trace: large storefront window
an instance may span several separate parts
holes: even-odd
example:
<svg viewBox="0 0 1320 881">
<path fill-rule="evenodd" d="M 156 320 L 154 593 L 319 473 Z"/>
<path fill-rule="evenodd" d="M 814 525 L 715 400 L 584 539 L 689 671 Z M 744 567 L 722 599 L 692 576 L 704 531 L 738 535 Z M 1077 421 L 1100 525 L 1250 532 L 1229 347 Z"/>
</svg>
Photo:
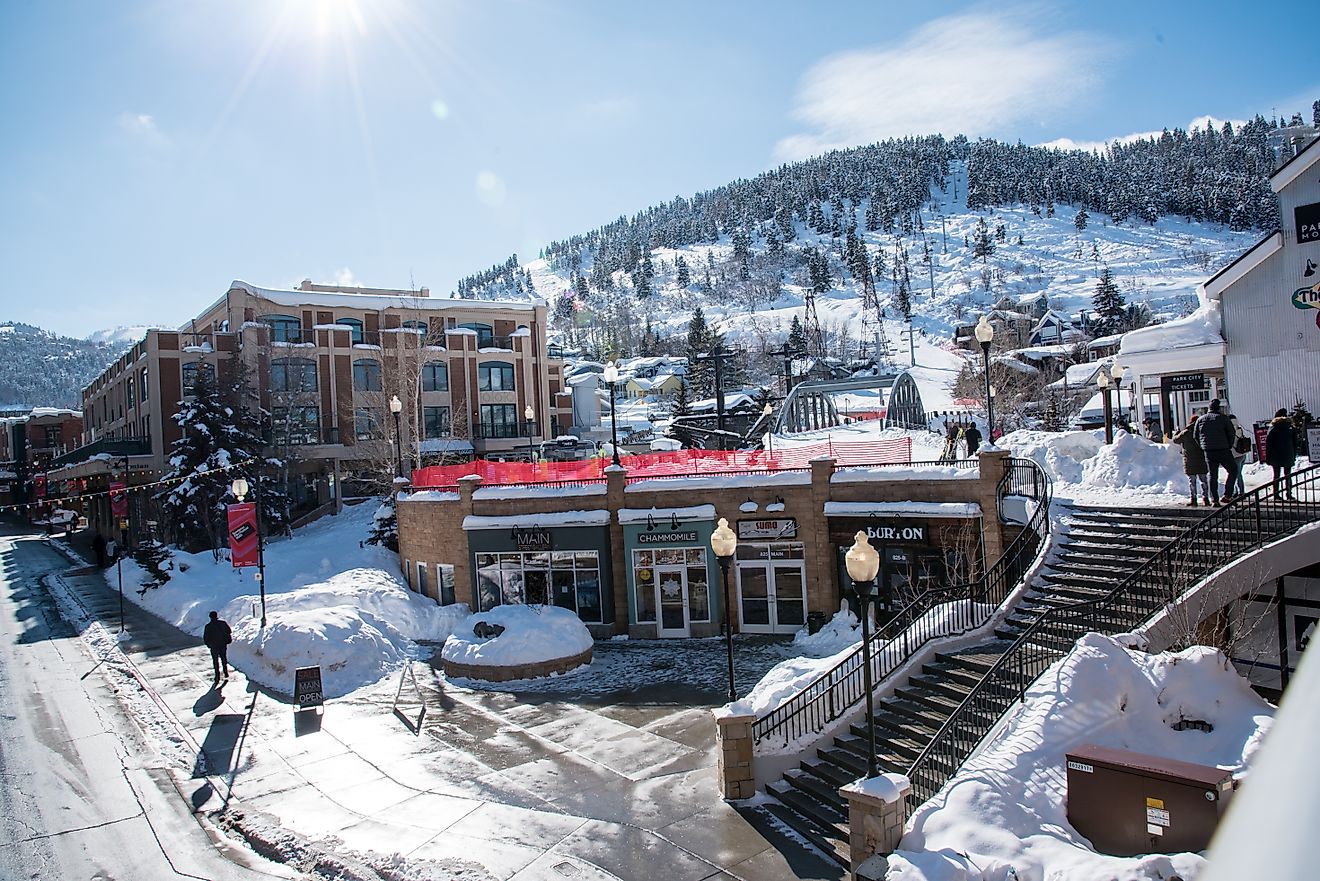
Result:
<svg viewBox="0 0 1320 881">
<path fill-rule="evenodd" d="M 739 543 L 737 550 L 737 584 L 741 626 L 745 632 L 777 633 L 794 633 L 806 623 L 806 605 L 804 545 L 798 542 L 777 542 L 773 543 Z"/>
<path fill-rule="evenodd" d="M 476 582 L 479 608 L 485 611 L 502 604 L 551 604 L 575 611 L 585 623 L 603 623 L 599 553 L 593 550 L 578 551 L 559 551 L 492 553 L 476 554 Z"/>
</svg>

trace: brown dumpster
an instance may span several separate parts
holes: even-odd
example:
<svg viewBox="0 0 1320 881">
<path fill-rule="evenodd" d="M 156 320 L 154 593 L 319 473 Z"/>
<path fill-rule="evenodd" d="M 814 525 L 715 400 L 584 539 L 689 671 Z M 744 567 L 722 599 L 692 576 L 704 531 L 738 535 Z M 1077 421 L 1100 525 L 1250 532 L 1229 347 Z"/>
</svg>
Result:
<svg viewBox="0 0 1320 881">
<path fill-rule="evenodd" d="M 1067 818 L 1074 828 L 1089 840 L 1097 852 L 1119 856 L 1205 850 L 1234 787 L 1231 773 L 1222 769 L 1086 743 L 1066 754 Z"/>
</svg>

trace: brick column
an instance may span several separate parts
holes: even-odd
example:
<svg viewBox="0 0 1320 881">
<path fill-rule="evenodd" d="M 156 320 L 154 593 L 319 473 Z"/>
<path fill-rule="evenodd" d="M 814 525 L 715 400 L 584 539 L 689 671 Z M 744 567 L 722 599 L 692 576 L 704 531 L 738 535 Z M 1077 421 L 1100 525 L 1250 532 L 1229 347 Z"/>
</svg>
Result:
<svg viewBox="0 0 1320 881">
<path fill-rule="evenodd" d="M 1007 449 L 978 453 L 979 467 L 978 500 L 982 509 L 983 539 L 987 568 L 999 559 L 1005 548 L 1003 537 L 1003 525 L 1000 521 L 997 506 L 997 491 L 999 483 L 1005 473 L 1007 461 L 1011 454 Z"/>
<path fill-rule="evenodd" d="M 481 475 L 466 475 L 458 479 L 460 515 L 455 520 L 457 527 L 456 535 L 459 542 L 459 547 L 453 561 L 456 599 L 460 602 L 466 602 L 472 611 L 478 611 L 478 601 L 474 574 L 472 570 L 472 558 L 467 541 L 466 535 L 461 526 L 463 518 L 474 513 L 474 492 L 480 487 L 482 480 Z"/>
<path fill-rule="evenodd" d="M 739 714 L 716 715 L 718 729 L 717 736 L 719 748 L 718 764 L 720 793 L 725 800 L 739 800 L 753 797 L 756 789 L 753 770 L 753 748 L 751 728 L 756 716 Z"/>
<path fill-rule="evenodd" d="M 903 775 L 887 773 L 870 779 L 860 780 L 842 787 L 839 791 L 848 803 L 850 859 L 850 866 L 855 878 L 865 877 L 859 870 L 862 864 L 875 855 L 886 855 L 896 850 L 902 837 L 907 817 L 907 797 L 911 791 L 910 781 Z"/>
<path fill-rule="evenodd" d="M 611 576 L 614 613 L 614 633 L 626 635 L 629 631 L 629 600 L 627 588 L 627 568 L 630 564 L 625 547 L 623 526 L 619 521 L 618 513 L 626 504 L 625 492 L 627 473 L 626 467 L 609 465 L 605 468 L 606 480 L 606 507 L 610 515 L 609 529 L 611 553 Z"/>
<path fill-rule="evenodd" d="M 807 604 L 808 611 L 820 611 L 829 619 L 839 608 L 841 598 L 836 575 L 836 566 L 831 552 L 827 520 L 822 522 L 819 528 L 809 528 L 806 521 L 800 524 L 800 534 L 803 538 L 806 558 Z M 827 456 L 810 461 L 811 474 L 810 501 L 813 519 L 821 514 L 831 495 L 831 479 L 836 462 Z"/>
</svg>

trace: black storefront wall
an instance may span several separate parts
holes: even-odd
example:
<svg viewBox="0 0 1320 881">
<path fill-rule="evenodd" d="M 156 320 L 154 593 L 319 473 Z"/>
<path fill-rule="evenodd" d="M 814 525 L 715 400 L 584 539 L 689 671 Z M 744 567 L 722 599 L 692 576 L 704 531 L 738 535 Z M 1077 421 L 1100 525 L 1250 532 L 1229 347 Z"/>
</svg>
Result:
<svg viewBox="0 0 1320 881">
<path fill-rule="evenodd" d="M 850 591 L 852 584 L 846 568 L 845 556 L 859 530 L 865 533 L 880 555 L 880 567 L 873 590 L 878 619 L 882 621 L 902 608 L 924 590 L 949 583 L 950 578 L 967 578 L 974 563 L 981 556 L 979 520 L 890 516 L 862 518 L 831 518 L 829 522 L 829 538 L 835 549 L 838 583 L 842 592 Z"/>
<path fill-rule="evenodd" d="M 474 597 L 480 611 L 507 602 L 545 603 L 575 610 L 586 624 L 611 624 L 614 619 L 614 601 L 612 585 L 612 562 L 608 526 L 528 527 L 469 529 L 467 535 L 472 565 Z"/>
</svg>

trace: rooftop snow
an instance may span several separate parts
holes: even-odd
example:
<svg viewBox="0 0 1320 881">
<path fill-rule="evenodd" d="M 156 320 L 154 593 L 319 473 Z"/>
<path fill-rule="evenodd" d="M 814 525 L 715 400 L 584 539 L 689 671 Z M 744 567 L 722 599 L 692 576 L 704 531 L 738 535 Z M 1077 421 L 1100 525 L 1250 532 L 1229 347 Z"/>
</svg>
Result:
<svg viewBox="0 0 1320 881">
<path fill-rule="evenodd" d="M 825 503 L 824 512 L 826 517 L 856 517 L 877 516 L 881 517 L 907 515 L 935 518 L 957 518 L 980 517 L 982 513 L 981 507 L 976 503 L 949 503 L 906 501 L 890 502 L 846 502 L 832 501 Z"/>
<path fill-rule="evenodd" d="M 463 529 L 470 530 L 505 529 L 531 527 L 598 526 L 609 525 L 610 515 L 607 510 L 579 511 L 535 513 L 505 516 L 488 516 L 470 515 L 464 518 Z"/>
<path fill-rule="evenodd" d="M 708 504 L 695 506 L 674 508 L 627 509 L 619 509 L 618 515 L 619 523 L 624 524 L 646 523 L 650 519 L 658 520 L 699 521 L 713 520 L 716 513 L 715 506 Z"/>
<path fill-rule="evenodd" d="M 1131 331 L 1123 335 L 1119 351 L 1120 356 L 1139 353 L 1158 352 L 1174 349 L 1225 343 L 1221 331 L 1222 323 L 1219 300 L 1204 303 L 1188 316 L 1159 325 L 1150 326 Z"/>
<path fill-rule="evenodd" d="M 415 309 L 419 311 L 466 310 L 484 310 L 488 309 L 530 311 L 534 310 L 534 303 L 523 301 L 502 301 L 422 297 L 410 291 L 400 291 L 395 295 L 336 293 L 316 291 L 294 291 L 262 288 L 240 280 L 233 280 L 229 290 L 237 289 L 283 306 L 338 306 L 352 308 L 379 310 L 393 308 Z"/>
</svg>

